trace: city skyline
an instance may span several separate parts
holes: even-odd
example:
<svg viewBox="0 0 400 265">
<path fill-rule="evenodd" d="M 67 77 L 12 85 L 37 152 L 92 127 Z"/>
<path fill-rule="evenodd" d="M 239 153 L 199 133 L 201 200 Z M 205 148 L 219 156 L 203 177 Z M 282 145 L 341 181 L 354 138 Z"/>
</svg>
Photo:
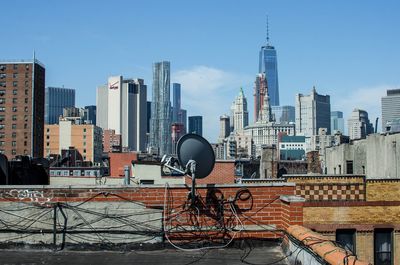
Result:
<svg viewBox="0 0 400 265">
<path fill-rule="evenodd" d="M 216 141 L 219 133 L 219 116 L 225 114 L 239 87 L 243 86 L 246 97 L 251 98 L 254 79 L 258 71 L 258 54 L 260 47 L 266 43 L 266 14 L 269 16 L 270 41 L 279 53 L 278 64 L 280 96 L 280 105 L 294 105 L 295 93 L 307 93 L 314 84 L 320 93 L 331 95 L 332 110 L 342 111 L 346 121 L 354 107 L 364 109 L 370 114 L 371 121 L 380 116 L 380 98 L 385 95 L 387 89 L 398 89 L 399 83 L 397 66 L 400 56 L 397 50 L 399 37 L 396 31 L 399 20 L 396 15 L 400 3 L 391 0 L 383 5 L 378 3 L 352 2 L 319 3 L 315 1 L 293 2 L 289 5 L 271 2 L 254 4 L 238 3 L 231 5 L 226 1 L 188 4 L 177 1 L 158 4 L 157 10 L 152 10 L 152 3 L 131 3 L 127 1 L 117 1 L 111 5 L 92 1 L 76 2 L 53 3 L 46 1 L 35 3 L 24 3 L 24 9 L 20 9 L 18 1 L 4 3 L 3 7 L 9 11 L 4 16 L 6 22 L 17 16 L 22 22 L 9 27 L 7 25 L 1 30 L 13 41 L 0 43 L 3 59 L 22 58 L 31 58 L 33 50 L 46 67 L 46 86 L 63 86 L 76 88 L 76 105 L 80 107 L 95 104 L 96 87 L 105 77 L 118 74 L 143 78 L 148 85 L 152 82 L 152 63 L 163 60 L 172 61 L 171 82 L 182 83 L 182 108 L 187 109 L 189 115 L 197 114 L 204 116 L 204 136 L 211 141 Z M 104 20 L 91 12 L 93 4 L 99 12 L 106 12 L 116 4 L 128 8 L 134 6 L 138 10 L 136 20 L 125 18 Z M 127 41 L 115 42 L 116 37 L 127 33 Z M 163 49 L 159 49 L 159 39 L 163 39 Z M 133 41 L 139 35 L 143 41 Z M 207 101 L 198 101 L 202 95 Z"/>
</svg>

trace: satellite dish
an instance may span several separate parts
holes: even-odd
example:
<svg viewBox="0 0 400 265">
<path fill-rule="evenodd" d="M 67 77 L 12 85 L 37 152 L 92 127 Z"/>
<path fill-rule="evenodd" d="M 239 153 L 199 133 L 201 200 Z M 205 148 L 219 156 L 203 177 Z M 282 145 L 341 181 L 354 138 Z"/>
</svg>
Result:
<svg viewBox="0 0 400 265">
<path fill-rule="evenodd" d="M 186 166 L 189 161 L 192 160 L 196 161 L 196 166 L 195 179 L 201 179 L 206 177 L 210 174 L 214 167 L 215 161 L 215 157 L 214 152 L 211 146 L 208 141 L 199 135 L 195 134 L 186 134 L 179 139 L 177 145 L 177 153 L 179 162 L 182 167 Z"/>
</svg>

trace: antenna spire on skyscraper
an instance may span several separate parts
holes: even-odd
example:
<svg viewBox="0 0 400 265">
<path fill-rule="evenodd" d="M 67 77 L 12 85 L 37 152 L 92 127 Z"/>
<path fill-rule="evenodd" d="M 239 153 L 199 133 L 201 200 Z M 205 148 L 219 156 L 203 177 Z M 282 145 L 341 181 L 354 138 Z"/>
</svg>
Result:
<svg viewBox="0 0 400 265">
<path fill-rule="evenodd" d="M 269 27 L 268 14 L 267 17 L 267 46 L 269 46 Z"/>
</svg>

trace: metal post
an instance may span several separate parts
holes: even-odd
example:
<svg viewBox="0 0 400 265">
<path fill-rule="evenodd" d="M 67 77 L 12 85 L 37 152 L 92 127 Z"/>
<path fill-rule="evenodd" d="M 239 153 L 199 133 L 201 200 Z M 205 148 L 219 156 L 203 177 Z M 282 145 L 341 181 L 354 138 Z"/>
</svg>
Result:
<svg viewBox="0 0 400 265">
<path fill-rule="evenodd" d="M 54 248 L 56 251 L 57 245 L 56 246 L 57 236 L 57 204 L 54 204 L 54 211 L 53 218 L 54 216 L 53 222 L 54 220 L 53 227 L 53 240 Z"/>
<path fill-rule="evenodd" d="M 124 166 L 124 185 L 130 185 L 130 170 L 129 166 Z"/>
</svg>

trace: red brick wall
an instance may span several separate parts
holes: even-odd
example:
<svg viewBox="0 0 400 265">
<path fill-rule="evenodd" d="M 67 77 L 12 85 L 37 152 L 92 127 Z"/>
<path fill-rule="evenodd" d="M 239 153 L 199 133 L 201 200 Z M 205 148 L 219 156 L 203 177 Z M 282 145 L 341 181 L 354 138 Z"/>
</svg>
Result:
<svg viewBox="0 0 400 265">
<path fill-rule="evenodd" d="M 210 175 L 203 179 L 198 179 L 197 178 L 196 183 L 201 184 L 234 184 L 235 182 L 234 169 L 235 168 L 234 161 L 216 161 L 214 167 L 214 168 L 210 174 Z M 187 177 L 185 181 L 187 185 L 191 185 L 191 180 Z"/>
<path fill-rule="evenodd" d="M 117 177 L 124 176 L 124 166 L 127 165 L 131 166 L 131 161 L 133 160 L 137 160 L 137 153 L 131 152 L 129 153 L 108 153 L 108 154 L 110 161 L 110 177 Z"/>
<path fill-rule="evenodd" d="M 0 201 L 10 201 L 34 203 L 38 202 L 50 206 L 55 202 L 108 202 L 130 200 L 143 203 L 146 207 L 163 209 L 171 227 L 184 226 L 195 226 L 193 222 L 203 227 L 221 227 L 221 219 L 225 226 L 240 227 L 242 223 L 246 230 L 239 233 L 236 237 L 257 238 L 275 238 L 282 237 L 281 230 L 295 224 L 302 224 L 302 202 L 293 203 L 281 199 L 280 195 L 294 195 L 295 187 L 289 185 L 279 186 L 275 182 L 273 185 L 257 186 L 256 185 L 247 187 L 236 185 L 229 185 L 208 187 L 202 186 L 197 188 L 198 200 L 193 207 L 189 207 L 188 194 L 190 188 L 183 186 L 174 186 L 166 190 L 164 187 L 146 187 L 104 188 L 92 187 L 87 189 L 79 188 L 33 188 L 21 187 L 23 196 L 19 196 L 16 188 L 0 188 Z M 240 190 L 247 190 L 241 200 L 239 199 L 232 203 Z M 223 205 L 223 214 L 218 216 L 218 205 Z M 34 198 L 29 197 L 29 192 L 35 193 Z M 183 213 L 177 218 L 178 211 Z M 193 229 L 188 233 L 193 236 Z M 177 234 L 173 234 L 169 237 L 174 238 Z M 236 209 L 233 214 L 232 208 Z"/>
</svg>

